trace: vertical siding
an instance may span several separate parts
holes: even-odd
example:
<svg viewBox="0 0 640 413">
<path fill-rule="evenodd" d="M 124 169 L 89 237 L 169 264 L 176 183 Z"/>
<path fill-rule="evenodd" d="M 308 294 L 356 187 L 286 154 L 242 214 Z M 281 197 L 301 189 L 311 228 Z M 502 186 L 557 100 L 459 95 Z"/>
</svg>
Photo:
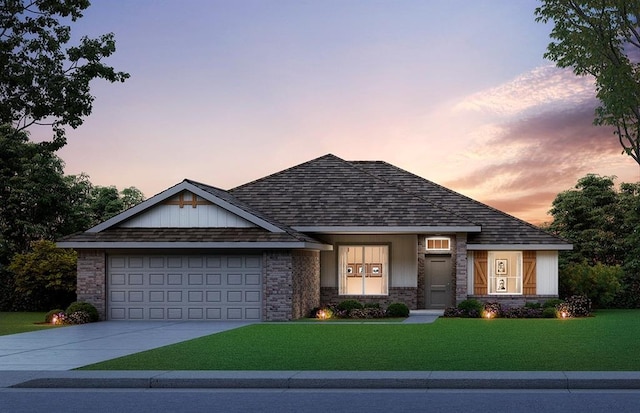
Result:
<svg viewBox="0 0 640 413">
<path fill-rule="evenodd" d="M 523 295 L 535 295 L 537 290 L 536 284 L 537 278 L 536 251 L 523 251 Z"/>
<path fill-rule="evenodd" d="M 256 226 L 244 219 L 216 205 L 199 205 L 195 208 L 187 204 L 182 208 L 176 205 L 157 205 L 151 209 L 129 220 L 122 224 L 123 227 L 137 228 L 198 227 L 223 228 L 243 228 Z"/>
<path fill-rule="evenodd" d="M 329 235 L 322 238 L 327 242 L 333 244 L 390 244 L 390 267 L 391 282 L 390 287 L 417 287 L 417 238 L 414 233 L 409 235 Z M 321 287 L 337 287 L 337 259 L 338 247 L 331 251 L 326 251 L 321 253 Z"/>
<path fill-rule="evenodd" d="M 536 273 L 537 281 L 537 295 L 558 295 L 558 251 L 537 251 L 537 257 Z"/>
</svg>

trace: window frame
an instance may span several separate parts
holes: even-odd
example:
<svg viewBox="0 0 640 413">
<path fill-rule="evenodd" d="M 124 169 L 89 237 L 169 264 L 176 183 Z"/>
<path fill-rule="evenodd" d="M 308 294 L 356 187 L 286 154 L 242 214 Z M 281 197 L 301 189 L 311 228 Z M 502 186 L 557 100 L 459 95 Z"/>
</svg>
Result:
<svg viewBox="0 0 640 413">
<path fill-rule="evenodd" d="M 336 245 L 336 268 L 338 292 L 338 296 L 385 297 L 389 296 L 389 292 L 391 279 L 391 243 L 341 243 Z M 382 279 L 381 283 L 383 288 L 380 293 L 367 293 L 366 288 L 366 280 L 368 272 L 365 270 L 365 275 L 362 279 L 362 289 L 357 293 L 353 293 L 346 291 L 346 283 L 348 280 L 348 266 L 355 263 L 343 262 L 342 261 L 342 248 L 356 248 L 359 247 L 363 248 L 379 247 L 386 248 L 386 262 L 380 262 L 382 269 Z M 364 264 L 365 267 L 369 267 L 379 262 L 367 262 L 366 255 L 363 250 L 362 263 L 356 264 L 356 268 L 352 270 L 358 272 L 358 264 Z M 375 273 L 372 268 L 371 274 Z"/>
<path fill-rule="evenodd" d="M 431 236 L 425 238 L 425 251 L 429 253 L 441 253 L 450 252 L 451 250 L 451 239 L 450 237 L 440 236 Z M 429 248 L 429 241 L 447 241 L 448 247 L 449 248 Z"/>
<path fill-rule="evenodd" d="M 488 251 L 487 258 L 487 294 L 492 296 L 513 295 L 523 295 L 524 273 L 523 251 Z M 501 281 L 504 281 L 504 291 L 499 290 Z M 515 288 L 511 287 L 515 282 Z M 500 266 L 504 264 L 504 268 Z"/>
</svg>

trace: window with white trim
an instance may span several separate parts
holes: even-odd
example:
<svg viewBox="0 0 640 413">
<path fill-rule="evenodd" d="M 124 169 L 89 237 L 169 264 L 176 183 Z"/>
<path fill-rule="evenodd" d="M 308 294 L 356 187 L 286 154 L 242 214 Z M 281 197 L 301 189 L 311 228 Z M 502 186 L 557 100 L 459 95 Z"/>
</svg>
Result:
<svg viewBox="0 0 640 413">
<path fill-rule="evenodd" d="M 522 294 L 523 278 L 523 256 L 521 251 L 488 251 L 488 293 L 496 295 L 507 294 L 515 295 Z"/>
<path fill-rule="evenodd" d="M 339 295 L 388 295 L 389 271 L 389 245 L 343 245 L 338 247 L 339 263 L 338 273 L 339 275 Z"/>
<path fill-rule="evenodd" d="M 444 237 L 427 237 L 426 240 L 426 250 L 430 252 L 437 252 L 450 251 L 450 238 Z"/>
</svg>

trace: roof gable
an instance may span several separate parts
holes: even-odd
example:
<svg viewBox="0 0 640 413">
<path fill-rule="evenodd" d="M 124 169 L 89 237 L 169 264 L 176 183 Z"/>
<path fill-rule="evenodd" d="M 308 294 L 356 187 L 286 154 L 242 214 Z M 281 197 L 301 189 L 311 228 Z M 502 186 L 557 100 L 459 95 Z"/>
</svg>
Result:
<svg viewBox="0 0 640 413">
<path fill-rule="evenodd" d="M 370 230 L 384 232 L 390 229 L 400 230 L 404 228 L 409 232 L 453 230 L 463 232 L 479 231 L 480 227 L 472 221 L 402 189 L 356 166 L 333 155 L 326 155 L 235 188 L 229 191 L 234 197 L 252 205 L 255 209 L 299 231 L 314 232 L 329 232 L 336 228 L 348 229 L 353 232 Z"/>
<path fill-rule="evenodd" d="M 238 201 L 232 202 L 232 197 L 224 191 L 213 187 L 208 187 L 206 191 L 193 181 L 186 180 L 86 231 L 90 233 L 97 233 L 110 228 L 119 227 L 137 228 L 146 227 L 152 228 L 187 227 L 232 228 L 244 228 L 256 226 L 275 233 L 286 232 L 281 227 L 253 214 Z"/>
</svg>

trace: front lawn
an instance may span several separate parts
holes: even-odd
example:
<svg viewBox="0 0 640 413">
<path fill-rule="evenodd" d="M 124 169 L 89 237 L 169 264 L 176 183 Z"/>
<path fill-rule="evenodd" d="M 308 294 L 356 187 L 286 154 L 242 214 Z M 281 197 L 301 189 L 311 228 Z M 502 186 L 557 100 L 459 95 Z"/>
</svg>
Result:
<svg viewBox="0 0 640 413">
<path fill-rule="evenodd" d="M 44 324 L 46 312 L 0 312 L 0 336 L 5 335 L 27 332 L 40 330 L 44 328 L 55 328 L 60 326 L 54 326 L 50 324 Z"/>
<path fill-rule="evenodd" d="M 640 370 L 640 312 L 636 310 L 607 310 L 598 312 L 595 317 L 576 319 L 469 319 L 441 318 L 432 324 L 306 324 L 300 323 L 258 324 L 100 363 L 82 368 L 92 370 L 425 370 L 567 371 L 604 370 Z"/>
</svg>

